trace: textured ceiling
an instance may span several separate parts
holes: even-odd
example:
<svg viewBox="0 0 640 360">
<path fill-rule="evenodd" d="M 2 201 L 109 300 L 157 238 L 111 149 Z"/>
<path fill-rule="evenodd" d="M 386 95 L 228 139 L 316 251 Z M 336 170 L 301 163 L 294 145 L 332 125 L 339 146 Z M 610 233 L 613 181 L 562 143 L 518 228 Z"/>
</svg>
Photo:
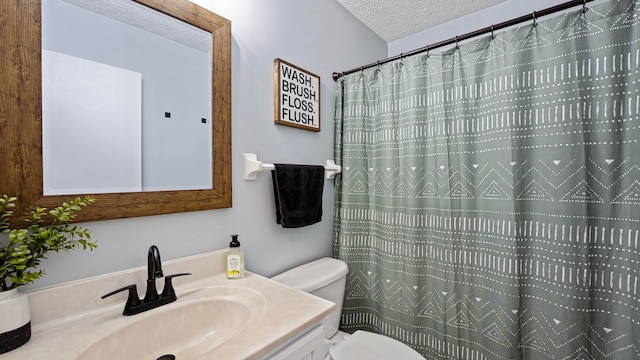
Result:
<svg viewBox="0 0 640 360">
<path fill-rule="evenodd" d="M 98 1 L 78 0 L 62 0 L 68 3 L 124 23 L 135 26 L 143 30 L 151 32 L 182 44 L 204 52 L 211 52 L 211 34 L 196 27 L 161 13 L 145 6 L 129 0 L 102 0 Z"/>
<path fill-rule="evenodd" d="M 389 42 L 408 36 L 465 15 L 497 4 L 507 0 L 336 0 L 383 39 Z"/>
</svg>

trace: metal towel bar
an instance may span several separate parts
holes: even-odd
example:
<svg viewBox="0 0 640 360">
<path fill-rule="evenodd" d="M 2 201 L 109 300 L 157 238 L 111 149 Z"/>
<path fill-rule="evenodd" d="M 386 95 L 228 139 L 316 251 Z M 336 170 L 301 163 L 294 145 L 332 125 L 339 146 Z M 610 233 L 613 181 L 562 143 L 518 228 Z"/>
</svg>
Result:
<svg viewBox="0 0 640 360">
<path fill-rule="evenodd" d="M 266 163 L 257 160 L 257 155 L 250 153 L 244 153 L 243 156 L 244 180 L 256 180 L 257 174 L 264 170 L 275 170 L 275 165 Z M 331 179 L 335 178 L 335 175 L 341 172 L 342 169 L 341 166 L 335 164 L 334 160 L 327 160 L 325 166 L 325 175 L 326 179 Z"/>
</svg>

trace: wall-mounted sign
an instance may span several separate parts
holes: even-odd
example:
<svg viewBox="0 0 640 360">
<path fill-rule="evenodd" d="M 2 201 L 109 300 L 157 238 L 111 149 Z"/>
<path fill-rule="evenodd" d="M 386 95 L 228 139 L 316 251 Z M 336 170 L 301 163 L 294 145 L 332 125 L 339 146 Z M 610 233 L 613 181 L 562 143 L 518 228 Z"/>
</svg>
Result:
<svg viewBox="0 0 640 360">
<path fill-rule="evenodd" d="M 274 59 L 274 109 L 275 123 L 278 124 L 296 127 L 317 132 L 320 131 L 320 77 L 278 58 Z"/>
</svg>

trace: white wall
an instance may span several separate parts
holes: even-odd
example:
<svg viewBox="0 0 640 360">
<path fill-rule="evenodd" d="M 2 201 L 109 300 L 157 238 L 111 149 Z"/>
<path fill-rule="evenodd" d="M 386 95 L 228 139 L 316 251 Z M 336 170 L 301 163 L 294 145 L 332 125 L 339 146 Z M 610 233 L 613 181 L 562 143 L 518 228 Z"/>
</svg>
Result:
<svg viewBox="0 0 640 360">
<path fill-rule="evenodd" d="M 137 72 L 42 48 L 42 134 L 42 154 L 44 195 L 54 195 L 115 192 L 142 192 L 142 74 Z M 70 166 L 82 170 L 82 176 L 68 170 Z"/>
<path fill-rule="evenodd" d="M 332 217 L 334 196 L 333 180 L 327 180 L 324 189 L 322 223 L 299 229 L 284 229 L 276 224 L 270 173 L 260 173 L 256 181 L 243 181 L 241 154 L 247 152 L 257 153 L 259 159 L 268 162 L 323 164 L 328 159 L 333 159 L 333 119 L 335 83 L 331 77 L 332 72 L 345 70 L 386 57 L 387 44 L 358 21 L 335 1 L 301 0 L 198 0 L 194 2 L 231 20 L 233 39 L 232 47 L 233 181 L 233 208 L 216 210 L 96 222 L 82 224 L 93 230 L 93 238 L 99 241 L 99 249 L 92 251 L 54 254 L 42 265 L 47 275 L 29 288 L 37 288 L 110 272 L 146 265 L 146 254 L 149 246 L 155 244 L 159 247 L 163 261 L 228 247 L 231 234 L 237 233 L 245 251 L 247 269 L 266 276 L 270 276 L 307 261 L 331 254 Z M 321 132 L 317 133 L 273 124 L 273 60 L 278 57 L 321 76 Z"/>
</svg>

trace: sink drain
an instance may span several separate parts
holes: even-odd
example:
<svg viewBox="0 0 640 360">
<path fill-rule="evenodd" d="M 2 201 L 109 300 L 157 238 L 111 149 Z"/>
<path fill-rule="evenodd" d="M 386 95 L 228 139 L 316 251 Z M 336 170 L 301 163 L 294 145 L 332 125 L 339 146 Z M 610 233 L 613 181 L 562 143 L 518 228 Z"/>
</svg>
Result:
<svg viewBox="0 0 640 360">
<path fill-rule="evenodd" d="M 161 356 L 156 360 L 174 360 L 176 359 L 175 355 L 169 354 Z"/>
</svg>

